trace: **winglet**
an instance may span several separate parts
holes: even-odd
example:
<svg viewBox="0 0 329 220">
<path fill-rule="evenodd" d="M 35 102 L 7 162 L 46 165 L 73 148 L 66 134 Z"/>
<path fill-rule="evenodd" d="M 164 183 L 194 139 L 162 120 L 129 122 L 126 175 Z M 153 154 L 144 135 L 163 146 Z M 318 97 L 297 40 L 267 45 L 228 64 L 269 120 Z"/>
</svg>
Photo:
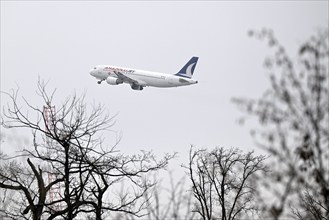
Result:
<svg viewBox="0 0 329 220">
<path fill-rule="evenodd" d="M 193 74 L 194 71 L 198 60 L 198 57 L 192 57 L 179 72 L 174 75 L 190 78 L 192 78 Z"/>
</svg>

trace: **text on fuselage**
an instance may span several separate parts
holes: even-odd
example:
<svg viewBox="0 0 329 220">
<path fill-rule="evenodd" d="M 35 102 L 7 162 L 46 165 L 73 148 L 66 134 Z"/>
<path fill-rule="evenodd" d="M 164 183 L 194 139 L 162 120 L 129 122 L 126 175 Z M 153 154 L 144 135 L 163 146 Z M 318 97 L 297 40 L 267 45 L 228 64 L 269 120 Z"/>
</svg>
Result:
<svg viewBox="0 0 329 220">
<path fill-rule="evenodd" d="M 123 73 L 132 73 L 136 71 L 132 70 L 119 68 L 110 67 L 106 67 L 105 66 L 104 71 L 117 71 Z"/>
</svg>

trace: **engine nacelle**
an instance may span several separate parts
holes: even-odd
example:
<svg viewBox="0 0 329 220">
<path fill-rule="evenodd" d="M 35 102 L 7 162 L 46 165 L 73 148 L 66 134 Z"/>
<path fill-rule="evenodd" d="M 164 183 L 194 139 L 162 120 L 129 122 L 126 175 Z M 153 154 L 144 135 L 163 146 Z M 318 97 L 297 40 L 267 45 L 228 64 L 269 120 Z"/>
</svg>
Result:
<svg viewBox="0 0 329 220">
<path fill-rule="evenodd" d="M 121 84 L 124 82 L 120 79 L 109 76 L 108 78 L 107 76 L 106 82 L 111 85 L 116 85 Z"/>
<path fill-rule="evenodd" d="M 143 86 L 138 85 L 134 84 L 132 84 L 131 87 L 133 90 L 143 90 Z"/>
</svg>

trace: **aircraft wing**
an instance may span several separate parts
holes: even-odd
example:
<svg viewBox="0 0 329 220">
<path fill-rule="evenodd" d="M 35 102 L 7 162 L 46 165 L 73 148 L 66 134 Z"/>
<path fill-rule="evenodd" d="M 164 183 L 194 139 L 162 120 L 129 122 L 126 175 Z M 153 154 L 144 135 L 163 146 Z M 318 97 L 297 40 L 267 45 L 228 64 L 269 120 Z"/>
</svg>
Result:
<svg viewBox="0 0 329 220">
<path fill-rule="evenodd" d="M 118 78 L 125 82 L 129 83 L 130 84 L 134 84 L 139 85 L 142 84 L 138 82 L 138 81 L 131 78 L 127 76 L 120 72 L 116 71 L 113 72 L 117 75 Z"/>
</svg>

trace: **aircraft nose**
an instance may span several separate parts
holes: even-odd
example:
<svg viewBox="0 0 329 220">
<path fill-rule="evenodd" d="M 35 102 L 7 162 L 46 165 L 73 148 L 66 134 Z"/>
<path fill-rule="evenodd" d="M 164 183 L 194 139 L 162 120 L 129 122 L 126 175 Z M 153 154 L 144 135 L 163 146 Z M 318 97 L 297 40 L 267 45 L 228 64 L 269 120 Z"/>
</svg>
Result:
<svg viewBox="0 0 329 220">
<path fill-rule="evenodd" d="M 88 73 L 92 76 L 95 76 L 95 70 L 93 69 Z"/>
</svg>

